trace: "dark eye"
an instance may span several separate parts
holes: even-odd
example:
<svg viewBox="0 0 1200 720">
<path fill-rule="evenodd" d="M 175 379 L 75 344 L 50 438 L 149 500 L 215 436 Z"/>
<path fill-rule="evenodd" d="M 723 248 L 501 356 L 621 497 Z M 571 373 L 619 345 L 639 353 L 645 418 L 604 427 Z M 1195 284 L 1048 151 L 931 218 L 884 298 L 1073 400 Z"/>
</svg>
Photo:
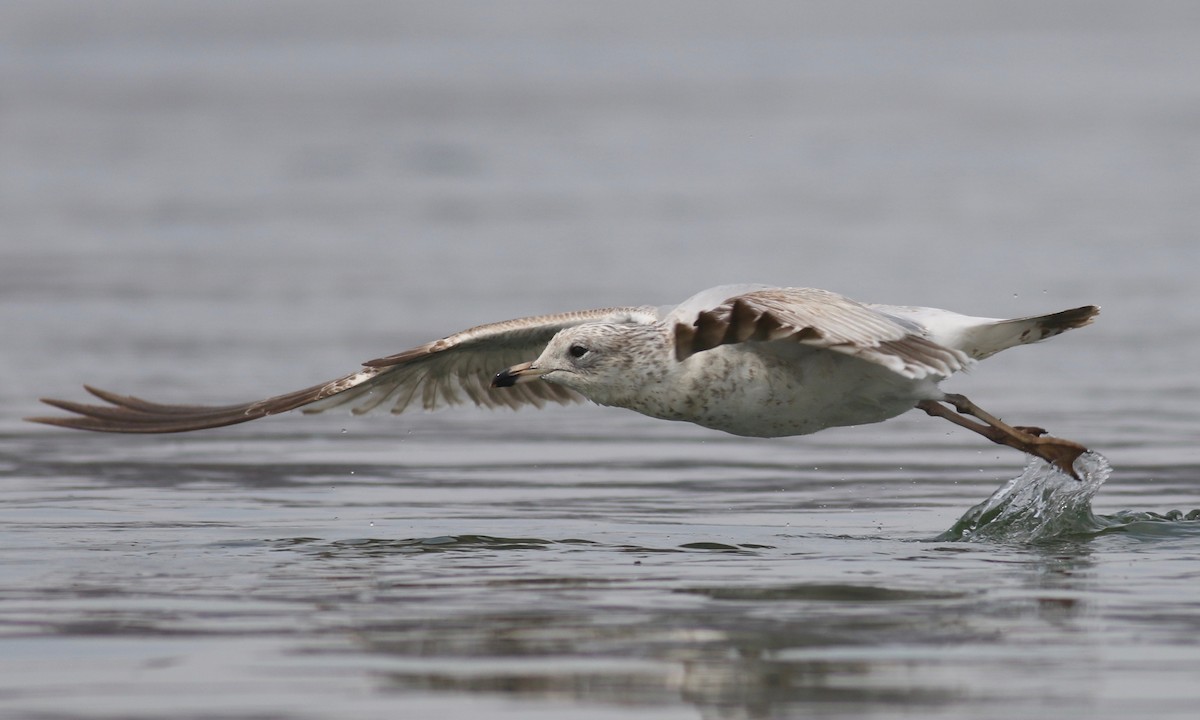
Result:
<svg viewBox="0 0 1200 720">
<path fill-rule="evenodd" d="M 578 344 L 573 344 L 569 349 L 569 353 L 572 357 L 576 358 L 580 358 L 584 355 L 588 353 L 588 348 L 582 345 Z"/>
</svg>

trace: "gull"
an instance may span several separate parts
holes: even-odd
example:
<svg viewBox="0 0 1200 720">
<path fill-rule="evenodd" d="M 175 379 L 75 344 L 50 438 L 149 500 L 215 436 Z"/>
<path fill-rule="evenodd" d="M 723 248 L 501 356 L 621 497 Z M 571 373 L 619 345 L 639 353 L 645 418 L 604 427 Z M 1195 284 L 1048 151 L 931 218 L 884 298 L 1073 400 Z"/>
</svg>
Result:
<svg viewBox="0 0 1200 720">
<path fill-rule="evenodd" d="M 726 285 L 707 289 L 672 307 L 614 307 L 521 318 L 474 327 L 393 355 L 368 361 L 359 370 L 329 382 L 253 402 L 220 406 L 163 404 L 83 386 L 106 404 L 89 404 L 43 398 L 42 402 L 72 414 L 27 418 L 31 422 L 85 430 L 122 433 L 173 433 L 232 425 L 300 408 L 310 413 L 348 404 L 356 415 L 387 405 L 394 414 L 418 405 L 428 410 L 459 404 L 513 408 L 590 400 L 598 404 L 626 408 L 654 418 L 687 422 L 741 436 L 770 437 L 805 435 L 832 427 L 876 423 L 916 408 L 972 431 L 992 441 L 1041 458 L 1078 480 L 1072 463 L 1087 449 L 1078 443 L 1047 435 L 1043 428 L 1007 425 L 960 394 L 942 392 L 939 382 L 1006 348 L 1037 342 L 1091 322 L 1100 309 L 1090 305 L 1045 315 L 1008 319 L 973 317 L 934 308 L 861 303 L 827 290 L 756 285 Z"/>
</svg>

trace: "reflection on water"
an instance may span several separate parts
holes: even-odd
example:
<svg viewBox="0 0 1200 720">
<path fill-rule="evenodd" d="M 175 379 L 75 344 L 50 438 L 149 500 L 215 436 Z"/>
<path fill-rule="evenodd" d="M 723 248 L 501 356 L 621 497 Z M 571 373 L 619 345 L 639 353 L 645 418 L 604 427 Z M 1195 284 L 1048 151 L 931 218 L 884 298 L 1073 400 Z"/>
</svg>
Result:
<svg viewBox="0 0 1200 720">
<path fill-rule="evenodd" d="M 911 712 L 936 712 L 947 707 L 984 709 L 1001 699 L 1011 712 L 1043 702 L 1087 703 L 1089 690 L 1067 685 L 1050 689 L 1041 674 L 1065 661 L 1100 673 L 1084 647 L 1088 630 L 1105 611 L 1101 588 L 1106 567 L 1093 545 L 1118 516 L 1129 522 L 1151 522 L 1145 513 L 1092 516 L 1089 502 L 1110 471 L 1102 456 L 1091 455 L 1083 465 L 1084 483 L 1069 479 L 1036 460 L 971 513 L 993 543 L 1020 544 L 1026 550 L 995 552 L 973 532 L 974 545 L 841 538 L 836 563 L 856 565 L 877 554 L 884 563 L 903 562 L 933 570 L 945 585 L 929 585 L 918 571 L 906 585 L 871 582 L 876 567 L 852 582 L 788 581 L 787 576 L 809 576 L 823 561 L 795 553 L 798 545 L 832 540 L 803 535 L 771 544 L 695 541 L 667 547 L 570 539 L 470 535 L 326 542 L 306 537 L 289 542 L 295 549 L 347 563 L 359 558 L 474 558 L 482 575 L 469 585 L 449 576 L 442 581 L 376 578 L 366 606 L 351 610 L 347 636 L 303 650 L 315 659 L 374 657 L 386 661 L 373 673 L 383 690 L 404 696 L 418 692 L 465 693 L 614 706 L 664 707 L 683 702 L 714 718 L 782 717 L 810 712 L 813 707 L 855 708 L 901 704 Z M 689 575 L 652 567 L 656 560 L 715 552 L 742 552 L 731 574 L 705 585 Z M 547 574 L 487 577 L 494 570 L 538 561 L 551 565 L 578 550 L 609 561 L 603 573 L 566 577 Z M 1175 537 L 1195 536 L 1200 524 L 1174 513 Z M 1175 633 L 1200 626 L 1195 612 L 1177 620 Z M 988 677 L 1003 677 L 1005 686 L 989 689 Z M 424 611 L 414 614 L 405 606 L 419 601 Z M 628 553 L 638 558 L 635 565 L 620 562 Z M 1048 633 L 1061 639 L 1046 647 Z"/>
<path fill-rule="evenodd" d="M 1036 713 L 1048 702 L 1088 705 L 1096 690 L 1093 682 L 1046 681 L 1066 663 L 1074 677 L 1104 678 L 1120 666 L 1122 696 L 1169 692 L 1200 664 L 1193 646 L 1179 644 L 1200 630 L 1200 614 L 1175 579 L 1195 572 L 1187 553 L 1163 550 L 1200 536 L 1196 513 L 1093 513 L 1098 530 L 1076 531 L 1108 470 L 1101 457 L 1088 457 L 1084 485 L 1034 463 L 982 505 L 1002 510 L 974 513 L 991 542 L 929 541 L 930 527 L 987 492 L 985 484 L 953 485 L 959 470 L 942 468 L 904 495 L 898 466 L 838 466 L 837 474 L 873 480 L 832 483 L 822 472 L 793 470 L 793 493 L 761 479 L 755 458 L 722 464 L 723 479 L 701 492 L 687 473 L 658 455 L 693 450 L 668 444 L 612 473 L 620 492 L 591 497 L 603 485 L 568 465 L 520 466 L 521 482 L 513 484 L 510 465 L 463 467 L 434 503 L 413 502 L 430 483 L 397 466 L 325 463 L 314 474 L 295 464 L 226 465 L 206 483 L 192 461 L 131 463 L 126 458 L 54 466 L 73 482 L 49 492 L 47 475 L 30 475 L 25 495 L 11 495 L 6 519 L 12 532 L 0 595 L 0 642 L 93 641 L 117 660 L 74 668 L 72 674 L 135 698 L 175 697 L 222 716 L 206 688 L 271 690 L 260 682 L 249 686 L 235 664 L 195 667 L 204 641 L 222 657 L 249 657 L 269 677 L 321 678 L 323 685 L 291 681 L 280 697 L 328 697 L 370 680 L 373 699 L 479 698 L 624 710 L 688 708 L 712 718 L 763 718 L 898 707 L 912 713 L 985 716 L 997 702 L 1013 715 Z M 29 668 L 1 661 L 1 688 L 25 708 L 63 708 L 63 694 Z M 1092 650 L 1113 634 L 1145 644 L 1111 660 Z M 1143 476 L 1141 507 L 1174 485 Z M 260 453 L 293 445 L 300 437 L 272 437 L 254 444 Z M 1178 658 L 1172 668 L 1137 661 L 1142 652 Z M 83 566 L 68 560 L 81 549 L 103 561 Z M 57 543 L 39 542 L 43 527 L 57 523 Z M 1059 492 L 1087 494 L 1089 501 L 1060 502 Z M 926 519 L 921 511 L 946 506 Z"/>
<path fill-rule="evenodd" d="M 494 694 L 610 705 L 662 705 L 684 702 L 713 718 L 784 717 L 829 704 L 850 708 L 900 703 L 913 712 L 951 705 L 985 706 L 994 700 L 990 693 L 969 689 L 971 680 L 995 672 L 1015 686 L 1036 687 L 1036 673 L 1013 673 L 1011 651 L 1034 638 L 1014 632 L 1017 627 L 1056 627 L 1067 633 L 1089 612 L 1081 596 L 1092 583 L 1086 556 L 1067 559 L 1038 553 L 1020 563 L 1014 577 L 1027 588 L 1002 601 L 975 587 L 957 592 L 863 583 L 836 584 L 755 582 L 741 585 L 692 586 L 659 578 L 649 582 L 613 579 L 602 585 L 549 578 L 524 588 L 545 599 L 517 612 L 490 613 L 484 605 L 468 616 L 395 620 L 385 607 L 408 589 L 393 587 L 373 597 L 372 619 L 354 625 L 355 642 L 312 652 L 351 656 L 365 653 L 394 661 L 378 675 L 387 690 L 400 693 L 423 691 Z M 674 586 L 676 597 L 702 599 L 665 606 L 645 592 L 660 585 Z M 587 610 L 563 608 L 551 599 L 563 592 L 575 592 Z"/>
<path fill-rule="evenodd" d="M 674 544 L 609 542 L 583 537 L 554 540 L 530 536 L 444 535 L 405 539 L 279 540 L 273 546 L 334 561 L 344 570 L 371 560 L 374 574 L 370 590 L 355 607 L 343 607 L 342 630 L 299 651 L 316 663 L 378 659 L 371 672 L 381 690 L 402 697 L 421 692 L 513 697 L 619 707 L 668 707 L 682 702 L 713 718 L 766 718 L 808 713 L 815 707 L 860 708 L 902 704 L 909 712 L 938 713 L 944 708 L 984 714 L 997 701 L 1014 713 L 1046 702 L 1089 703 L 1091 687 L 1047 684 L 1044 674 L 1065 662 L 1090 675 L 1107 671 L 1088 651 L 1090 628 L 1114 611 L 1102 590 L 1118 547 L 1096 548 L 1120 525 L 1145 541 L 1144 523 L 1177 540 L 1200 534 L 1199 512 L 1093 514 L 1090 504 L 1111 470 L 1103 457 L 1092 453 L 1081 462 L 1082 484 L 1032 459 L 1024 471 L 963 517 L 975 531 L 942 540 L 972 539 L 970 544 L 790 533 L 769 543 L 692 539 Z M 1200 616 L 1193 611 L 1155 620 L 1157 632 L 1181 638 L 1200 627 Z M 822 569 L 860 566 L 867 572 L 838 582 L 810 580 Z M 439 559 L 474 567 L 479 576 L 467 583 L 454 572 L 435 572 Z M 673 558 L 720 558 L 731 553 L 733 565 L 700 564 L 685 573 Z M 551 568 L 570 557 L 575 571 L 565 577 Z M 894 582 L 874 581 L 886 565 Z M 917 571 L 897 574 L 895 563 Z"/>
<path fill-rule="evenodd" d="M 966 606 L 953 601 L 959 596 L 864 585 L 789 585 L 736 594 L 721 588 L 689 588 L 681 591 L 717 600 L 663 611 L 597 607 L 585 614 L 531 608 L 524 613 L 481 613 L 464 623 L 462 618 L 442 622 L 372 623 L 355 628 L 361 642 L 340 652 L 367 652 L 401 659 L 400 667 L 383 674 L 392 689 L 497 692 L 542 697 L 563 695 L 590 702 L 650 704 L 684 700 L 724 718 L 784 711 L 793 703 L 880 701 L 906 696 L 917 705 L 955 697 L 958 693 L 948 687 L 913 688 L 910 678 L 895 674 L 896 666 L 932 655 L 929 649 L 911 648 L 894 657 L 868 658 L 860 651 L 866 639 L 899 647 L 921 634 L 930 643 L 969 639 L 976 633 L 963 622 Z M 926 626 L 934 611 L 946 615 L 933 635 Z M 873 607 L 879 603 L 889 604 L 886 612 Z"/>
<path fill-rule="evenodd" d="M 421 538 L 391 539 L 366 538 L 341 540 L 326 545 L 315 538 L 290 538 L 277 541 L 280 546 L 312 545 L 310 549 L 324 557 L 354 556 L 386 556 L 399 553 L 474 552 L 482 549 L 496 551 L 549 549 L 552 545 L 581 546 L 598 545 L 595 541 L 583 539 L 568 539 L 552 540 L 537 538 L 511 538 L 480 535 L 458 535 Z M 685 542 L 676 547 L 650 547 L 638 545 L 627 545 L 616 547 L 619 551 L 638 554 L 699 551 L 740 554 L 750 554 L 759 549 L 773 549 L 774 546 L 752 543 L 730 544 L 708 541 Z"/>
</svg>

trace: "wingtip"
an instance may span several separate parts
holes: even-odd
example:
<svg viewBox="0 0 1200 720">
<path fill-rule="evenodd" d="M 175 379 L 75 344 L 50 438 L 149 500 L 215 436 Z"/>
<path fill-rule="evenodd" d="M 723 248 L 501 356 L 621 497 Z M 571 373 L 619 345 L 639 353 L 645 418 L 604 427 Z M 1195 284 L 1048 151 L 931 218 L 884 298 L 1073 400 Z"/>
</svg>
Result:
<svg viewBox="0 0 1200 720">
<path fill-rule="evenodd" d="M 78 404 L 68 401 L 51 398 L 39 398 L 39 402 L 45 405 L 70 412 L 74 412 L 72 406 Z"/>
<path fill-rule="evenodd" d="M 74 418 L 67 416 L 27 416 L 20 419 L 24 422 L 61 427 L 70 427 L 70 424 Z M 64 408 L 63 404 L 67 402 L 55 398 L 43 397 L 39 397 L 38 402 L 57 409 L 71 410 Z"/>
<path fill-rule="evenodd" d="M 76 428 L 75 419 L 70 417 L 38 416 L 22 417 L 23 422 L 59 427 Z"/>
<path fill-rule="evenodd" d="M 83 389 L 88 393 L 95 397 L 107 400 L 112 393 L 88 384 L 83 384 Z"/>
<path fill-rule="evenodd" d="M 37 402 L 59 409 L 75 412 L 75 408 L 79 403 L 48 397 L 39 397 Z M 110 398 L 114 397 L 114 394 L 84 383 L 82 386 L 85 391 L 97 398 L 111 402 Z M 54 418 L 42 418 L 42 420 L 36 420 L 29 418 L 23 418 L 23 420 L 32 421 L 38 421 L 51 420 Z"/>
</svg>

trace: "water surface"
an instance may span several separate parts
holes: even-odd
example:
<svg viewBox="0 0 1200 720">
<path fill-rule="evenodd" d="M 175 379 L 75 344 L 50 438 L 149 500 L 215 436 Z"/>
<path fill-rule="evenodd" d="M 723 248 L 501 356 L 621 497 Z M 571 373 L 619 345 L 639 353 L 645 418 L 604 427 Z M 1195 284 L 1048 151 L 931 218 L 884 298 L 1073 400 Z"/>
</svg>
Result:
<svg viewBox="0 0 1200 720">
<path fill-rule="evenodd" d="M 1197 183 L 1200 33 L 1190 4 L 1161 3 L 1153 14 L 1117 3 L 940 3 L 819 8 L 780 4 L 691 6 L 606 4 L 605 13 L 546 3 L 494 14 L 475 6 L 129 2 L 104 13 L 70 1 L 0 6 L 0 374 L 0 714 L 14 718 L 645 718 L 922 717 L 1192 718 L 1200 698 L 1200 455 Z M 377 416 L 291 415 L 194 435 L 125 438 L 23 425 L 40 396 L 81 398 L 80 382 L 168 401 L 232 402 L 308 386 L 375 358 L 477 323 L 535 313 L 618 304 L 675 302 L 708 285 L 745 281 L 828 287 L 868 301 L 938 305 L 978 315 L 1022 315 L 1093 303 L 1105 308 L 1095 326 L 998 356 L 946 385 L 1013 422 L 1043 426 L 1094 448 L 1082 486 L 919 412 L 879 425 L 782 440 L 747 440 L 596 407 Z"/>
</svg>

